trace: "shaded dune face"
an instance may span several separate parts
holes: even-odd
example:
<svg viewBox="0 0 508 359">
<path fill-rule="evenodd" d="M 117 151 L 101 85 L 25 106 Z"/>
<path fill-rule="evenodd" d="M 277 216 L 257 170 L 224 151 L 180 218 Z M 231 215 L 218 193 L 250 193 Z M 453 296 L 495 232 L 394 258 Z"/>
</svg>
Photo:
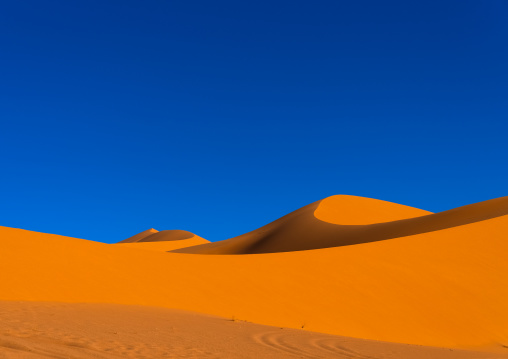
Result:
<svg viewBox="0 0 508 359">
<path fill-rule="evenodd" d="M 147 230 L 146 230 L 128 238 L 118 242 L 119 243 L 135 243 L 140 241 L 152 235 L 153 234 L 160 232 L 159 231 L 152 228 Z"/>
<path fill-rule="evenodd" d="M 286 252 L 345 246 L 373 242 L 431 232 L 464 225 L 502 216 L 508 214 L 508 197 L 503 197 L 434 214 L 430 212 L 388 202 L 352 196 L 333 196 L 311 204 L 293 212 L 265 226 L 246 234 L 223 241 L 175 250 L 180 253 L 213 254 L 248 254 Z"/>
<path fill-rule="evenodd" d="M 209 241 L 188 231 L 180 230 L 168 230 L 158 231 L 152 228 L 137 234 L 115 244 L 117 246 L 146 250 L 167 252 L 183 248 L 192 247 L 208 243 L 211 243 Z"/>
<path fill-rule="evenodd" d="M 171 241 L 175 241 L 189 239 L 196 235 L 191 232 L 183 230 L 168 230 L 158 231 L 154 229 L 149 229 L 117 243 L 135 243 L 150 242 Z"/>
</svg>

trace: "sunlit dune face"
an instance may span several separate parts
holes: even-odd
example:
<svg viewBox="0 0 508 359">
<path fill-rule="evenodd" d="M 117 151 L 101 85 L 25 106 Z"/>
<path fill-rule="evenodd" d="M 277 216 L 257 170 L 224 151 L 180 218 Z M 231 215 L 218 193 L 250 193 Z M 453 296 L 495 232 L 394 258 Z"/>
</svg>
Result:
<svg viewBox="0 0 508 359">
<path fill-rule="evenodd" d="M 314 216 L 318 219 L 325 222 L 342 225 L 362 225 L 380 223 L 422 216 L 433 213 L 428 211 L 390 202 L 362 197 L 343 195 L 335 195 L 322 200 L 314 212 Z"/>
</svg>

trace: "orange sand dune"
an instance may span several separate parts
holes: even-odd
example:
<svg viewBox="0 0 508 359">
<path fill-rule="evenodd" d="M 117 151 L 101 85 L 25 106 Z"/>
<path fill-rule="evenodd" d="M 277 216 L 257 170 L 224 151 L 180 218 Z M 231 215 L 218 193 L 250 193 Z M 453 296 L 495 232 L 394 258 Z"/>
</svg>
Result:
<svg viewBox="0 0 508 359">
<path fill-rule="evenodd" d="M 435 231 L 485 220 L 508 214 L 508 197 L 501 198 L 466 206 L 435 214 L 414 208 L 372 199 L 350 196 L 333 196 L 304 207 L 252 232 L 223 241 L 179 249 L 175 252 L 207 254 L 247 254 L 285 252 L 334 247 L 371 242 Z"/>
<path fill-rule="evenodd" d="M 150 236 L 159 232 L 159 231 L 153 228 L 151 228 L 149 229 L 144 231 L 136 234 L 136 235 L 130 237 L 119 242 L 117 243 L 135 243 L 139 242 L 144 239 Z"/>
<path fill-rule="evenodd" d="M 359 359 L 374 358 L 397 359 L 492 359 L 499 356 L 486 353 L 380 342 L 322 334 L 300 330 L 266 326 L 194 313 L 154 307 L 107 304 L 36 302 L 0 302 L 0 358 L 100 358 L 104 359 L 125 358 L 178 358 L 257 359 L 262 358 L 283 359 L 302 358 Z"/>
<path fill-rule="evenodd" d="M 158 251 L 167 252 L 184 248 L 197 246 L 202 244 L 211 243 L 208 241 L 198 236 L 194 236 L 188 239 L 170 241 L 148 242 L 124 243 L 119 243 L 114 246 L 119 246 L 132 248 L 146 250 L 151 250 Z"/>
<path fill-rule="evenodd" d="M 323 224 L 329 228 L 366 228 L 364 234 L 375 235 L 373 228 L 383 229 L 383 234 L 374 239 L 357 235 L 364 243 L 313 250 L 249 255 L 198 255 L 149 251 L 9 228 L 0 227 L 0 300 L 19 300 L 130 304 L 145 305 L 188 310 L 282 327 L 299 328 L 304 325 L 306 330 L 366 339 L 444 347 L 485 349 L 503 352 L 508 351 L 508 262 L 505 257 L 508 252 L 508 205 L 506 197 L 427 216 L 423 211 L 409 209 L 401 220 L 399 208 L 395 221 L 362 226 L 363 219 L 343 219 L 357 224 L 346 225 L 337 217 L 339 225 L 326 222 L 329 212 L 319 213 L 319 203 L 304 208 L 301 220 L 286 220 L 298 216 L 292 213 L 279 223 Z M 279 230 L 296 236 L 286 236 L 286 245 L 275 234 L 270 237 L 278 244 L 272 247 L 267 244 L 256 248 L 284 249 L 291 248 L 302 249 L 303 237 L 286 225 Z M 308 231 L 307 243 L 323 245 L 320 232 L 315 235 Z M 390 215 L 365 219 L 366 223 L 390 220 Z M 320 203 L 342 199 L 333 197 Z M 386 239 L 387 233 L 399 238 Z M 308 220 L 309 212 L 315 219 Z"/>
<path fill-rule="evenodd" d="M 168 251 L 210 243 L 209 241 L 188 231 L 180 230 L 170 230 L 158 231 L 152 228 L 137 234 L 131 237 L 117 243 L 116 245 L 133 248 L 149 250 L 164 251 Z"/>
<path fill-rule="evenodd" d="M 144 231 L 117 243 L 130 243 L 149 242 L 172 241 L 176 241 L 180 240 L 189 239 L 196 236 L 196 235 L 188 231 L 182 230 L 168 230 L 158 231 L 152 228 L 148 230 Z"/>
</svg>

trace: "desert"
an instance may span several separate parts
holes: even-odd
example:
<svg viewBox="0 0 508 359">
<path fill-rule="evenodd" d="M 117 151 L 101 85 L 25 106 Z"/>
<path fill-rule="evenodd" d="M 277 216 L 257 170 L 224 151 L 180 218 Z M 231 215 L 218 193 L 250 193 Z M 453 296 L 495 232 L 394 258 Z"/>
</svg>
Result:
<svg viewBox="0 0 508 359">
<path fill-rule="evenodd" d="M 178 0 L 110 1 L 20 0 L 0 3 L 0 359 L 297 359 L 508 359 L 508 145 L 508 0 L 422 0 L 290 1 Z"/>
<path fill-rule="evenodd" d="M 149 229 L 114 245 L 5 227 L 0 227 L 1 261 L 0 298 L 1 302 L 0 358 L 111 358 L 122 357 L 145 358 L 410 358 L 508 358 L 508 276 L 508 262 L 504 259 L 508 248 L 508 198 L 499 198 L 437 213 L 364 197 L 337 195 L 312 203 L 252 232 L 219 242 L 210 242 L 188 231 Z"/>
</svg>

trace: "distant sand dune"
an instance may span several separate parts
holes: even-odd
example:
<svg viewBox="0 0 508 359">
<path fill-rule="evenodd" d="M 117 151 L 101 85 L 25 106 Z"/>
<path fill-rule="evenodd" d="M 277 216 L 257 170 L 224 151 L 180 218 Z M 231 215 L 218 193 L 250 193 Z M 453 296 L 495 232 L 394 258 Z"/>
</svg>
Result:
<svg viewBox="0 0 508 359">
<path fill-rule="evenodd" d="M 117 243 L 135 243 L 139 242 L 144 239 L 150 236 L 159 232 L 160 231 L 153 229 L 155 228 L 151 228 L 149 229 L 144 231 L 136 234 L 136 235 L 130 237 L 119 242 Z"/>
<path fill-rule="evenodd" d="M 152 228 L 148 230 L 144 231 L 117 243 L 132 243 L 149 242 L 172 241 L 176 241 L 180 240 L 189 239 L 196 236 L 196 235 L 188 231 L 182 230 L 168 230 L 158 231 Z"/>
<path fill-rule="evenodd" d="M 150 250 L 166 252 L 189 247 L 192 247 L 203 244 L 210 243 L 209 241 L 196 235 L 187 239 L 176 240 L 166 241 L 144 242 L 126 243 L 121 243 L 115 244 L 118 246 L 146 250 Z"/>
<path fill-rule="evenodd" d="M 501 216 L 508 214 L 508 197 L 500 198 L 457 208 L 435 214 L 414 208 L 383 201 L 351 196 L 333 196 L 311 204 L 293 212 L 265 226 L 246 234 L 223 241 L 175 250 L 179 253 L 214 254 L 241 254 L 270 253 L 296 251 L 344 246 L 378 241 L 430 232 L 460 226 Z"/>
<path fill-rule="evenodd" d="M 152 229 L 147 230 L 119 242 L 116 244 L 125 247 L 148 250 L 163 251 L 172 251 L 178 249 L 195 246 L 203 244 L 210 243 L 209 241 L 188 231 L 180 230 L 168 230 L 158 231 L 152 228 Z"/>
</svg>

